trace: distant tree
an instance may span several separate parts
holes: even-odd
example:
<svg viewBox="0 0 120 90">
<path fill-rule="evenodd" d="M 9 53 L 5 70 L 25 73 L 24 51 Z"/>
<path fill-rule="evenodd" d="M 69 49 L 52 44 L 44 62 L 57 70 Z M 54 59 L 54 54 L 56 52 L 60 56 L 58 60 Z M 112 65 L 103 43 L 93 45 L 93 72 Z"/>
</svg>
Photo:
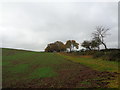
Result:
<svg viewBox="0 0 120 90">
<path fill-rule="evenodd" d="M 54 43 L 50 43 L 50 45 L 49 43 L 45 49 L 45 52 L 52 52 L 56 51 L 56 47 Z"/>
<path fill-rule="evenodd" d="M 56 41 L 56 42 L 48 44 L 46 48 L 45 47 L 45 52 L 58 52 L 65 51 L 65 47 L 64 43 L 63 43 L 60 41 Z"/>
<path fill-rule="evenodd" d="M 96 29 L 96 31 L 92 33 L 93 39 L 97 39 L 96 38 L 99 40 L 99 44 L 102 44 L 105 48 L 106 49 L 107 49 L 107 45 L 105 44 L 104 40 L 107 35 L 107 30 L 108 32 L 109 28 L 106 28 L 102 26 L 97 26 Z"/>
<path fill-rule="evenodd" d="M 70 40 L 66 41 L 65 47 L 67 47 L 65 48 L 70 50 L 71 51 L 69 52 L 74 51 L 75 47 L 77 50 L 79 47 L 79 43 L 78 43 L 74 40 Z"/>
<path fill-rule="evenodd" d="M 85 50 L 92 50 L 91 46 L 91 42 L 86 40 L 80 45 L 85 48 L 87 49 Z"/>
<path fill-rule="evenodd" d="M 70 53 L 72 48 L 71 45 L 71 40 L 68 40 L 65 45 L 66 49 L 69 48 L 70 49 Z"/>
<path fill-rule="evenodd" d="M 77 50 L 79 47 L 79 43 L 78 43 L 74 40 L 72 40 L 73 51 L 75 47 Z"/>
<path fill-rule="evenodd" d="M 65 47 L 64 43 L 60 41 L 56 41 L 54 44 L 56 45 L 56 51 L 58 52 L 65 51 Z"/>
<path fill-rule="evenodd" d="M 99 47 L 100 43 L 98 39 L 94 39 L 90 41 L 85 40 L 81 45 L 83 47 L 87 49 L 85 50 L 95 50 L 97 48 L 99 51 Z"/>
<path fill-rule="evenodd" d="M 91 48 L 93 49 L 98 48 L 96 49 L 100 50 L 100 47 L 99 47 L 101 43 L 99 39 L 100 38 L 94 38 L 91 42 Z"/>
</svg>

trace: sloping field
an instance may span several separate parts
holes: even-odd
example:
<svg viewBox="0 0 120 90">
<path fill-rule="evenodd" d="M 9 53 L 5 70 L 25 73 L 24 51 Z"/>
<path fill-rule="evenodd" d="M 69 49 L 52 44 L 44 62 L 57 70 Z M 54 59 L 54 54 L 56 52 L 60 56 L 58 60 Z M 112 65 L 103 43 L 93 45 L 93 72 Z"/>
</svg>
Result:
<svg viewBox="0 0 120 90">
<path fill-rule="evenodd" d="M 63 53 L 59 53 L 60 56 L 61 54 L 61 56 L 70 60 L 74 62 L 76 62 L 87 66 L 92 68 L 93 69 L 101 71 L 117 72 L 120 73 L 120 71 L 118 69 L 120 63 L 115 61 L 111 61 L 103 60 L 99 58 L 95 59 L 92 58 L 92 56 L 86 56 L 82 55 L 84 56 L 80 55 L 82 56 L 76 56 L 71 54 Z"/>
<path fill-rule="evenodd" d="M 115 79 L 106 79 L 105 81 L 109 82 L 107 85 L 107 87 L 112 88 L 118 88 L 119 86 L 119 80 L 120 74 L 119 67 L 120 63 L 119 62 L 111 61 L 103 60 L 99 58 L 100 59 L 93 59 L 92 56 L 83 56 L 85 55 L 81 56 L 82 55 L 78 56 L 73 55 L 75 54 L 63 53 L 58 53 L 58 54 L 67 59 L 71 60 L 72 62 L 76 62 L 89 67 L 90 68 L 92 68 L 94 70 L 101 71 L 118 73 L 117 75 L 116 73 L 116 77 L 113 78 Z"/>
<path fill-rule="evenodd" d="M 26 88 L 30 88 L 28 87 L 35 88 L 52 88 L 50 87 L 59 88 L 91 88 L 95 87 L 96 88 L 103 87 L 107 87 L 107 86 L 109 82 L 105 81 L 105 80 L 109 79 L 109 80 L 114 78 L 115 77 L 117 73 L 113 72 L 103 72 L 95 70 L 81 64 L 74 62 L 73 62 L 67 58 L 55 53 L 36 52 L 27 51 L 10 49 L 1 49 L 3 50 L 2 57 L 2 77 L 3 81 L 2 82 L 3 88 Z"/>
</svg>

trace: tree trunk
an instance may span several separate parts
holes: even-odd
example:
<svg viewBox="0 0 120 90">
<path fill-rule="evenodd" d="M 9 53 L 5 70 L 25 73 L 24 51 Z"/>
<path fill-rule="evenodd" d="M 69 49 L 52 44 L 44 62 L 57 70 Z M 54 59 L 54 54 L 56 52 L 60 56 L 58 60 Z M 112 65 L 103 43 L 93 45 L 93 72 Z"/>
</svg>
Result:
<svg viewBox="0 0 120 90">
<path fill-rule="evenodd" d="M 106 50 L 107 48 L 106 44 L 102 42 L 102 43 L 104 46 Z"/>
</svg>

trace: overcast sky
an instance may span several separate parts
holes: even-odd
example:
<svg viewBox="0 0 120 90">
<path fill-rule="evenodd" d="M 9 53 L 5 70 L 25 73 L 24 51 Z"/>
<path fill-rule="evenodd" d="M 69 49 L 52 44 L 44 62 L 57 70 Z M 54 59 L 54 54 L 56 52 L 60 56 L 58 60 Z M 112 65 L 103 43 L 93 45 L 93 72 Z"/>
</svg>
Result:
<svg viewBox="0 0 120 90">
<path fill-rule="evenodd" d="M 26 49 L 36 51 L 40 51 L 44 50 L 47 45 L 48 44 L 52 42 L 59 41 L 61 41 L 65 43 L 65 41 L 70 40 L 75 40 L 79 43 L 81 44 L 84 40 L 91 40 L 91 33 L 95 31 L 95 27 L 97 26 L 101 26 L 101 25 L 107 28 L 110 28 L 110 30 L 107 34 L 111 34 L 106 37 L 105 41 L 108 47 L 111 48 L 117 48 L 118 46 L 118 3 L 116 2 L 38 2 L 40 3 L 34 2 L 31 3 L 27 2 L 21 2 L 17 3 L 13 2 L 7 3 L 8 2 L 0 4 L 2 5 L 0 11 L 1 12 L 2 12 L 0 19 L 0 32 L 2 32 L 0 35 L 0 40 L 2 37 L 2 42 L 0 47 L 13 48 Z"/>
</svg>

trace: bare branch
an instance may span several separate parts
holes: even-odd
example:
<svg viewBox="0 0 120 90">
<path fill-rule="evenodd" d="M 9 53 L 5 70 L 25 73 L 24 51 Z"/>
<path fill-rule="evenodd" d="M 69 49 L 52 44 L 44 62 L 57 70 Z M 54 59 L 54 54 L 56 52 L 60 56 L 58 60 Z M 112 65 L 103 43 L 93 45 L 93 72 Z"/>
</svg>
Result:
<svg viewBox="0 0 120 90">
<path fill-rule="evenodd" d="M 104 38 L 108 35 L 107 32 L 108 31 L 111 29 L 107 28 L 106 28 L 102 26 L 97 26 L 96 29 L 96 31 L 92 33 L 93 39 L 98 38 L 99 38 L 99 39 L 101 42 L 105 47 L 106 48 L 107 48 L 105 43 L 104 42 Z"/>
</svg>

